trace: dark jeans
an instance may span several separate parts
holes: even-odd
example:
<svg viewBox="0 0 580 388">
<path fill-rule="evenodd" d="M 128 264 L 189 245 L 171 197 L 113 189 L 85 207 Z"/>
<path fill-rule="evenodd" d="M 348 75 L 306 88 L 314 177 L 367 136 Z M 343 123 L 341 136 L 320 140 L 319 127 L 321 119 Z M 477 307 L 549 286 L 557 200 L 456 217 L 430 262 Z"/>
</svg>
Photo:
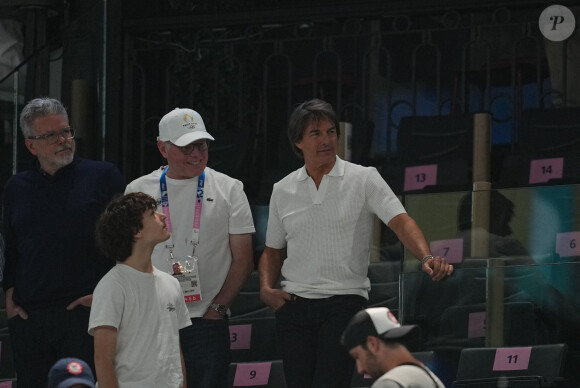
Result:
<svg viewBox="0 0 580 388">
<path fill-rule="evenodd" d="M 49 370 L 58 359 L 65 357 L 72 357 L 79 358 L 87 362 L 94 374 L 94 338 L 87 333 L 90 309 L 82 305 L 72 310 L 52 310 L 48 309 L 28 312 L 28 319 L 24 320 L 18 316 L 11 318 L 8 322 L 18 384 L 18 388 L 39 388 L 47 385 L 47 377 Z"/>
<path fill-rule="evenodd" d="M 181 346 L 186 366 L 187 380 L 187 384 L 188 388 L 228 388 L 228 369 L 231 361 L 229 328 L 227 319 L 221 320 L 213 320 L 198 318 L 192 320 L 192 325 L 180 330 L 180 336 Z"/>
<path fill-rule="evenodd" d="M 354 370 L 354 360 L 340 343 L 340 338 L 345 327 L 355 313 L 366 307 L 367 302 L 364 297 L 353 295 L 342 295 L 321 299 L 305 299 L 293 295 L 292 300 L 287 302 L 276 314 L 276 322 L 278 339 L 283 357 L 284 371 L 286 381 L 288 388 L 349 388 Z"/>
</svg>

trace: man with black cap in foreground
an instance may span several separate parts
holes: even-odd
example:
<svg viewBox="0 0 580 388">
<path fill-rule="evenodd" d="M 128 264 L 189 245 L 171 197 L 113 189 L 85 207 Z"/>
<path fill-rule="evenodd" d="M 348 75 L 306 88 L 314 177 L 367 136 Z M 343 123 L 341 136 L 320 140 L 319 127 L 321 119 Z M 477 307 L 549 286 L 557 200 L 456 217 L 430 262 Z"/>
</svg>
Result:
<svg viewBox="0 0 580 388">
<path fill-rule="evenodd" d="M 355 359 L 358 372 L 362 374 L 367 374 L 376 380 L 371 388 L 444 388 L 445 386 L 438 377 L 412 355 L 402 342 L 419 335 L 420 328 L 415 325 L 409 325 L 401 326 L 387 307 L 377 307 L 359 311 L 349 322 L 342 336 L 341 342 L 348 350 L 350 355 Z"/>
</svg>

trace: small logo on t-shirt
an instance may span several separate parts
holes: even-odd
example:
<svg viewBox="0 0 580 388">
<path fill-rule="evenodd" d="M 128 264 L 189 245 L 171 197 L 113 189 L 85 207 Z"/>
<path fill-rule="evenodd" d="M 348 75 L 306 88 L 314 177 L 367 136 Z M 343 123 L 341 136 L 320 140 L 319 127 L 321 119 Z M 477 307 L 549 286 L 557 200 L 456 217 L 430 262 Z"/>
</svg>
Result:
<svg viewBox="0 0 580 388">
<path fill-rule="evenodd" d="M 176 309 L 174 304 L 168 303 L 167 306 L 167 310 L 170 312 L 176 311 L 174 310 Z"/>
</svg>

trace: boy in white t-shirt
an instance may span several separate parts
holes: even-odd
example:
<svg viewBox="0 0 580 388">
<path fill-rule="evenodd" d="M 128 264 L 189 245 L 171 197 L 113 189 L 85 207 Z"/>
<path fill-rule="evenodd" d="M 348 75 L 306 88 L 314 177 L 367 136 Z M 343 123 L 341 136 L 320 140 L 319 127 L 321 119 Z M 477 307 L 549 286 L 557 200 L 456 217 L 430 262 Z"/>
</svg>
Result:
<svg viewBox="0 0 580 388">
<path fill-rule="evenodd" d="M 179 343 L 179 330 L 191 324 L 184 298 L 178 281 L 170 275 L 156 269 L 151 263 L 151 255 L 156 244 L 168 239 L 170 235 L 165 224 L 165 215 L 156 211 L 157 202 L 145 193 L 131 193 L 111 201 L 97 223 L 96 235 L 98 244 L 105 254 L 118 263 L 99 282 L 94 292 L 89 322 L 89 333 L 94 336 L 96 373 L 99 388 L 186 387 L 184 363 Z"/>
</svg>

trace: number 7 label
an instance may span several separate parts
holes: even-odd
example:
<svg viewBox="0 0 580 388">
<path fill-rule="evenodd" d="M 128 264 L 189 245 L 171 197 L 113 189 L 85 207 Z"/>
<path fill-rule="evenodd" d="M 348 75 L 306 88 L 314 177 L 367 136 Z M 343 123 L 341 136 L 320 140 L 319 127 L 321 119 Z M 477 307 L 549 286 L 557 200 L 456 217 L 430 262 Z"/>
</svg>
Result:
<svg viewBox="0 0 580 388">
<path fill-rule="evenodd" d="M 430 248 L 432 256 L 440 256 L 446 258 L 448 263 L 461 263 L 463 260 L 463 238 L 456 238 L 458 239 L 440 240 L 430 241 Z"/>
</svg>

